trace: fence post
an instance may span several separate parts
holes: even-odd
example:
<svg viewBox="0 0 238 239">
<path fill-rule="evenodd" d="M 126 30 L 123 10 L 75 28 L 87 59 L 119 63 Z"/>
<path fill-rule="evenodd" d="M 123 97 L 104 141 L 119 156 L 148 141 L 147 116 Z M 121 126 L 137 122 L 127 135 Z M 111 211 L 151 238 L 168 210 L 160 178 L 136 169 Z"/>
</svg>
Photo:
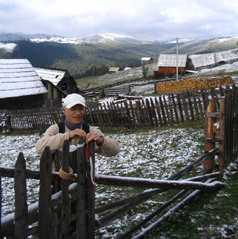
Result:
<svg viewBox="0 0 238 239">
<path fill-rule="evenodd" d="M 220 111 L 221 115 L 220 124 L 220 136 L 219 149 L 219 153 L 218 162 L 219 170 L 222 174 L 223 173 L 225 164 L 225 97 L 222 97 L 220 100 Z"/>
<path fill-rule="evenodd" d="M 17 238 L 22 239 L 27 238 L 28 220 L 28 212 L 27 201 L 26 180 L 26 165 L 23 153 L 20 153 L 18 157 L 17 161 L 15 165 L 15 221 L 14 234 L 14 238 L 17 239 Z"/>
<path fill-rule="evenodd" d="M 70 214 L 69 216 L 70 208 L 69 192 L 68 188 L 69 184 L 68 180 L 62 180 L 61 184 L 62 192 L 62 198 L 61 217 L 61 223 L 62 221 L 61 230 L 61 238 L 63 239 L 67 239 L 69 236 L 69 225 L 70 219 L 69 221 Z M 67 173 L 69 173 L 69 140 L 65 140 L 63 145 L 62 160 L 62 170 Z"/>
<path fill-rule="evenodd" d="M 94 150 L 95 142 L 93 141 L 92 140 L 89 144 L 89 148 L 91 156 L 91 160 L 92 164 L 89 163 L 89 159 L 87 162 L 87 239 L 94 239 L 95 237 L 95 185 L 93 185 L 92 180 L 94 180 L 95 174 L 94 176 L 95 168 L 95 153 L 94 155 L 95 148 Z M 89 155 L 86 156 L 89 157 Z M 89 171 L 92 170 L 94 171 Z"/>
<path fill-rule="evenodd" d="M 38 238 L 41 239 L 51 239 L 52 237 L 52 215 L 51 194 L 51 184 L 52 162 L 52 156 L 50 150 L 51 149 L 47 146 L 44 151 L 40 160 L 40 184 L 39 205 L 39 213 L 38 234 Z"/>
<path fill-rule="evenodd" d="M 209 152 L 211 150 L 215 148 L 215 134 L 213 131 L 213 125 L 215 121 L 214 118 L 209 116 L 209 113 L 215 112 L 215 102 L 216 104 L 215 98 L 212 98 L 212 100 L 208 106 L 206 111 L 205 120 L 205 152 Z M 214 163 L 214 156 L 209 158 L 204 161 L 204 171 L 207 171 L 213 167 Z"/>
<path fill-rule="evenodd" d="M 86 149 L 85 142 L 84 144 L 82 137 L 80 141 L 79 140 L 80 146 L 78 146 L 77 155 L 77 215 L 77 239 L 87 239 L 86 224 L 86 159 Z"/>
</svg>

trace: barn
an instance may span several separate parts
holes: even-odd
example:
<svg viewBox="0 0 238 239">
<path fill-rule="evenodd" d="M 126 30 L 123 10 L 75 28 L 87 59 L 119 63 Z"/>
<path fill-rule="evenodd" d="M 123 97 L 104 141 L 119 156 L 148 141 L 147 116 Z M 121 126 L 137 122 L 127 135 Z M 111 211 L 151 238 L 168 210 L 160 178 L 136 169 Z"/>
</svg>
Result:
<svg viewBox="0 0 238 239">
<path fill-rule="evenodd" d="M 50 82 L 66 95 L 72 93 L 78 93 L 79 91 L 77 84 L 75 80 L 67 70 L 63 70 L 52 68 L 43 68 L 35 67 L 35 70 L 39 77 L 45 82 Z"/>
<path fill-rule="evenodd" d="M 142 66 L 146 65 L 154 63 L 153 62 L 153 58 L 151 57 L 143 57 L 142 56 L 141 61 Z"/>
<path fill-rule="evenodd" d="M 158 69 L 158 72 L 159 76 L 168 76 L 170 77 L 176 75 L 177 59 L 178 61 L 178 74 L 180 75 L 184 74 L 184 73 L 186 69 L 188 58 L 187 54 L 160 54 L 157 65 Z"/>
<path fill-rule="evenodd" d="M 30 62 L 26 59 L 0 59 L 0 109 L 3 110 L 3 109 L 8 110 L 15 109 L 34 108 L 41 107 L 44 103 L 44 98 L 47 93 L 47 90 L 40 78 L 36 73 L 33 67 Z"/>
</svg>

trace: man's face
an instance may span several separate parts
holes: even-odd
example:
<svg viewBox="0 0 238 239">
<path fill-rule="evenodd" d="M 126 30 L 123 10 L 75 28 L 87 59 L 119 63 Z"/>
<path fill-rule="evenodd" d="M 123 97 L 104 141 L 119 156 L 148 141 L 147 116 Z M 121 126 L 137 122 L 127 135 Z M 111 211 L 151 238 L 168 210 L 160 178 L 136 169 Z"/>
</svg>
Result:
<svg viewBox="0 0 238 239">
<path fill-rule="evenodd" d="M 75 125 L 80 124 L 83 119 L 85 110 L 85 107 L 82 105 L 78 104 L 69 109 L 65 108 L 63 108 L 63 111 L 66 117 L 66 119 L 70 124 Z"/>
</svg>

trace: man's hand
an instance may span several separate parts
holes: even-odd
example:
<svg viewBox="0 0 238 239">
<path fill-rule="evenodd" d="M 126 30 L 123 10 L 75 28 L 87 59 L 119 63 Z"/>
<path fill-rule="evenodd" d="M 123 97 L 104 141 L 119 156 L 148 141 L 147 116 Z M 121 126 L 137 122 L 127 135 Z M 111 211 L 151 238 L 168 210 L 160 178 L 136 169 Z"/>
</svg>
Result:
<svg viewBox="0 0 238 239">
<path fill-rule="evenodd" d="M 74 130 L 69 132 L 69 137 L 70 139 L 83 137 L 84 141 L 86 138 L 86 132 L 84 130 L 80 129 L 76 129 Z"/>
<path fill-rule="evenodd" d="M 88 133 L 86 136 L 86 143 L 88 143 L 93 140 L 95 141 L 98 146 L 101 146 L 104 142 L 104 138 L 103 136 L 99 136 L 94 133 Z"/>
</svg>

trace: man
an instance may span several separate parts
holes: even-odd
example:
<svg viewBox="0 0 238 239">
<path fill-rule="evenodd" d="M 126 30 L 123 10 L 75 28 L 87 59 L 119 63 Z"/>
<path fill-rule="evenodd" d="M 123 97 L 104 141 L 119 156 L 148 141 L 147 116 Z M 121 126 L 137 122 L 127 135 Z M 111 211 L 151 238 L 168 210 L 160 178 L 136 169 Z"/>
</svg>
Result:
<svg viewBox="0 0 238 239">
<path fill-rule="evenodd" d="M 79 141 L 80 137 L 83 137 L 86 143 L 95 140 L 95 152 L 100 154 L 104 156 L 114 156 L 121 150 L 117 141 L 108 137 L 104 137 L 104 135 L 101 130 L 96 127 L 91 126 L 87 124 L 83 121 L 85 111 L 86 103 L 84 97 L 78 94 L 74 93 L 66 96 L 62 101 L 63 106 L 63 110 L 65 117 L 65 121 L 59 124 L 52 125 L 47 129 L 42 138 L 39 139 L 36 144 L 36 151 L 38 154 L 42 154 L 46 146 L 49 146 L 52 153 L 58 149 L 63 146 L 64 140 L 70 140 L 70 144 L 77 145 Z"/>
</svg>

